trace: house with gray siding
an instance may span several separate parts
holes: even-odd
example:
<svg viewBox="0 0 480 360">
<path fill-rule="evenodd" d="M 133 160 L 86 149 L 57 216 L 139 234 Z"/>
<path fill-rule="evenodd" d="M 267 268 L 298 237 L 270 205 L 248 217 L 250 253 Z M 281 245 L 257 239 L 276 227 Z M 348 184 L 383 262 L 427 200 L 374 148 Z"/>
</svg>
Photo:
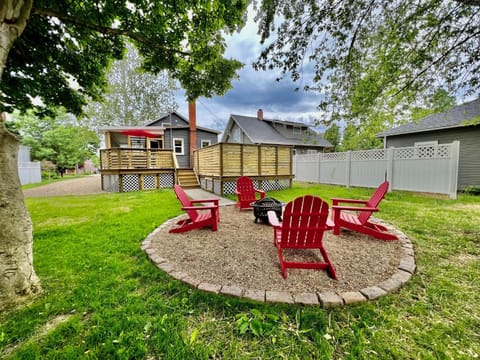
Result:
<svg viewBox="0 0 480 360">
<path fill-rule="evenodd" d="M 258 144 L 281 145 L 287 145 L 292 146 L 295 154 L 313 154 L 319 152 L 323 152 L 327 149 L 332 148 L 332 145 L 316 132 L 308 125 L 298 122 L 286 121 L 264 118 L 261 108 L 257 113 L 257 117 L 253 117 L 240 115 L 231 115 L 227 124 L 221 140 L 222 143 Z"/>
<path fill-rule="evenodd" d="M 174 184 L 179 184 L 185 188 L 192 188 L 199 187 L 198 178 L 193 169 L 193 154 L 195 150 L 212 145 L 217 144 L 219 131 L 197 126 L 195 103 L 189 103 L 189 115 L 188 119 L 176 112 L 160 116 L 158 119 L 143 126 L 115 126 L 105 127 L 98 129 L 105 135 L 105 148 L 100 150 L 100 170 L 102 185 L 102 189 L 107 191 L 122 192 L 173 187 Z"/>
<path fill-rule="evenodd" d="M 462 190 L 466 186 L 473 185 L 480 186 L 480 98 L 470 102 L 454 107 L 448 111 L 430 115 L 417 122 L 411 122 L 383 132 L 378 134 L 377 137 L 383 138 L 385 148 L 392 147 L 425 146 L 450 143 L 456 140 L 460 142 L 458 173 L 458 190 Z"/>
<path fill-rule="evenodd" d="M 196 134 L 195 144 L 191 144 L 190 138 L 191 129 L 189 120 L 177 112 L 173 112 L 170 114 L 163 114 L 157 119 L 142 126 L 111 126 L 99 128 L 99 131 L 109 135 L 109 140 L 105 147 L 110 148 L 164 149 L 174 149 L 179 168 L 189 168 L 191 149 L 197 149 L 218 143 L 218 138 L 220 131 L 197 126 L 194 126 Z M 142 130 L 146 134 L 151 133 L 153 137 L 142 136 Z"/>
<path fill-rule="evenodd" d="M 190 147 L 190 124 L 189 120 L 177 112 L 172 112 L 174 113 L 164 115 L 152 122 L 146 124 L 146 127 L 160 127 L 164 128 L 164 138 L 163 148 L 168 149 L 174 149 L 178 163 L 181 168 L 186 168 L 190 167 L 190 149 L 198 149 L 218 143 L 218 137 L 221 132 L 216 130 L 197 126 L 195 126 L 196 132 L 196 140 L 194 145 Z"/>
</svg>

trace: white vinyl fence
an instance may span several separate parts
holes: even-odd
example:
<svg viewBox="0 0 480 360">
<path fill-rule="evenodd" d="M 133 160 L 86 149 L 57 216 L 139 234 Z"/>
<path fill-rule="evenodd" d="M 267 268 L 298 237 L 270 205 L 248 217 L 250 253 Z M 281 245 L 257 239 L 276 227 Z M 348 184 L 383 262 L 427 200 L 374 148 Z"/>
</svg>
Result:
<svg viewBox="0 0 480 360">
<path fill-rule="evenodd" d="M 376 188 L 384 180 L 390 181 L 390 190 L 402 190 L 433 193 L 448 194 L 450 198 L 456 199 L 457 189 L 458 163 L 459 151 L 459 141 L 448 144 L 432 145 L 360 151 L 353 151 L 337 153 L 320 153 L 312 155 L 294 155 L 293 167 L 296 181 L 304 181 L 317 183 Z"/>
<path fill-rule="evenodd" d="M 25 146 L 20 146 L 18 157 L 18 171 L 21 185 L 41 182 L 41 166 L 40 162 L 30 162 L 30 148 Z"/>
</svg>

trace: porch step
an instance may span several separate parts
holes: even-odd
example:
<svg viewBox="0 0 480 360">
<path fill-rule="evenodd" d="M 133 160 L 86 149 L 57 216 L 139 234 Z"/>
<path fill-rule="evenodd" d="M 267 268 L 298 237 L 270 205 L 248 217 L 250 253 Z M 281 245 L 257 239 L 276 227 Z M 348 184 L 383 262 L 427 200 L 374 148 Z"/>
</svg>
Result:
<svg viewBox="0 0 480 360">
<path fill-rule="evenodd" d="M 193 170 L 194 169 L 178 169 L 177 176 L 178 174 L 178 183 L 183 187 L 181 188 L 187 189 L 200 188 L 197 178 Z"/>
</svg>

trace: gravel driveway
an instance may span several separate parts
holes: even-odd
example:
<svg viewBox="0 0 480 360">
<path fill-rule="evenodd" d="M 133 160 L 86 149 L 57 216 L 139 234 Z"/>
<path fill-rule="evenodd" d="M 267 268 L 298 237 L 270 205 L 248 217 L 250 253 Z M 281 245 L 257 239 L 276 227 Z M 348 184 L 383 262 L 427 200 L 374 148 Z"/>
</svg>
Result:
<svg viewBox="0 0 480 360">
<path fill-rule="evenodd" d="M 101 176 L 97 174 L 84 177 L 66 180 L 53 183 L 34 188 L 23 190 L 24 196 L 29 197 L 56 196 L 75 195 L 85 195 L 105 192 L 101 188 Z"/>
</svg>

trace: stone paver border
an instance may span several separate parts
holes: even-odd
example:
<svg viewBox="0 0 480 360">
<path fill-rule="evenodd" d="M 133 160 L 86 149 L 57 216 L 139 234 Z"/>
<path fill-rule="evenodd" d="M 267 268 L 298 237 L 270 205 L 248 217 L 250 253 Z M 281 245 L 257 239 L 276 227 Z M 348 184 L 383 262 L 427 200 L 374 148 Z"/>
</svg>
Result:
<svg viewBox="0 0 480 360">
<path fill-rule="evenodd" d="M 251 289 L 245 289 L 235 286 L 203 282 L 178 269 L 166 259 L 161 257 L 151 246 L 151 242 L 153 238 L 161 229 L 172 221 L 176 221 L 176 218 L 170 220 L 163 224 L 146 237 L 141 246 L 142 250 L 145 251 L 151 261 L 159 268 L 167 273 L 174 278 L 184 282 L 193 287 L 203 291 L 230 296 L 240 297 L 261 302 L 273 302 L 308 305 L 319 305 L 325 308 L 360 303 L 379 298 L 397 290 L 407 282 L 415 272 L 416 267 L 413 246 L 410 239 L 402 232 L 394 228 L 389 224 L 379 219 L 373 219 L 374 221 L 383 225 L 398 236 L 401 247 L 401 252 L 399 264 L 396 272 L 389 278 L 376 285 L 356 291 L 351 291 L 339 293 L 329 291 L 313 293 L 293 293 L 282 291 Z"/>
</svg>

